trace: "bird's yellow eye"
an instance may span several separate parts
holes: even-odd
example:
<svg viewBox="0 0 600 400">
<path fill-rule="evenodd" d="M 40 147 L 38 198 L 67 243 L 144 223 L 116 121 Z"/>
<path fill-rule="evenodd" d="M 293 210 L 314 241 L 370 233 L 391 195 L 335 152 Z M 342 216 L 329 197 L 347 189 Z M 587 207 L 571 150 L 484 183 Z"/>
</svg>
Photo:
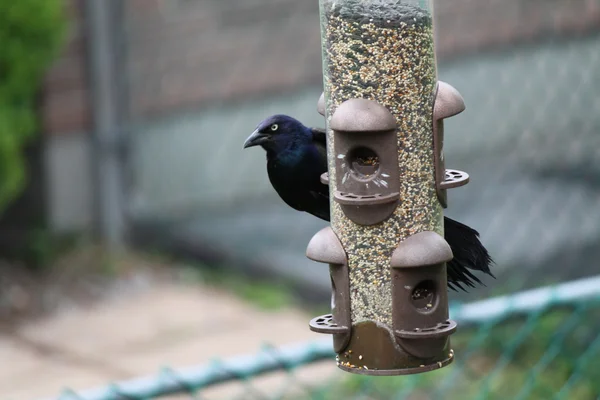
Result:
<svg viewBox="0 0 600 400">
<path fill-rule="evenodd" d="M 278 129 L 278 125 L 276 124 L 272 124 L 270 127 L 270 128 L 272 131 L 276 131 Z"/>
</svg>

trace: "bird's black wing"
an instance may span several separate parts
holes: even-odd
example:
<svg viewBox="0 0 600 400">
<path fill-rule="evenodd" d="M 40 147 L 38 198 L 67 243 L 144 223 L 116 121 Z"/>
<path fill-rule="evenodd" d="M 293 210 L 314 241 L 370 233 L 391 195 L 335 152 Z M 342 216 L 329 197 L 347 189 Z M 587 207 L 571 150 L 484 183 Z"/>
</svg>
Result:
<svg viewBox="0 0 600 400">
<path fill-rule="evenodd" d="M 317 143 L 321 143 L 324 147 L 326 143 L 326 130 L 322 128 L 318 128 L 312 127 L 311 129 L 313 136 L 313 140 Z"/>
<path fill-rule="evenodd" d="M 316 216 L 327 221 L 330 221 L 329 197 L 329 190 L 328 186 L 321 183 L 320 180 L 311 186 L 310 192 L 320 206 L 312 209 L 310 212 Z M 320 168 L 320 172 L 323 173 L 327 171 L 327 161 L 326 138 L 326 130 L 319 128 L 311 128 L 313 136 L 313 142 L 315 146 L 319 151 L 321 163 Z"/>
<path fill-rule="evenodd" d="M 320 154 L 322 158 L 326 162 L 327 158 L 326 139 L 326 130 L 319 128 L 311 128 L 313 136 L 313 142 L 318 149 Z"/>
</svg>

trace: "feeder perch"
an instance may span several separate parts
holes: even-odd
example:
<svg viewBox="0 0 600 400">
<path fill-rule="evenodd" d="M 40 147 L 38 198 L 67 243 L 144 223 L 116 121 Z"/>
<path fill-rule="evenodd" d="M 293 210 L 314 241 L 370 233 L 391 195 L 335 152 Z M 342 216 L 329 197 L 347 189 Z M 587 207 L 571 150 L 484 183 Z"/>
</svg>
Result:
<svg viewBox="0 0 600 400">
<path fill-rule="evenodd" d="M 469 180 L 468 174 L 464 172 L 455 170 L 446 170 L 443 150 L 444 134 L 444 125 L 443 120 L 458 114 L 465 110 L 465 104 L 463 98 L 457 90 L 445 82 L 439 81 L 437 87 L 436 95 L 434 103 L 433 116 L 434 156 L 436 179 L 436 189 L 438 198 L 443 207 L 447 208 L 447 189 L 462 186 L 467 184 Z"/>
<path fill-rule="evenodd" d="M 386 108 L 371 100 L 361 99 L 351 99 L 339 105 L 328 125 L 333 130 L 336 171 L 338 171 L 336 189 L 333 196 L 335 201 L 340 204 L 345 215 L 357 224 L 370 225 L 381 222 L 393 213 L 397 205 L 399 194 L 396 124 L 395 118 Z"/>
<path fill-rule="evenodd" d="M 350 329 L 351 319 L 350 315 L 349 284 L 348 264 L 346 254 L 340 242 L 333 231 L 330 227 L 326 227 L 317 233 L 310 241 L 307 250 L 307 257 L 315 261 L 329 264 L 332 289 L 331 308 L 333 313 L 314 318 L 309 323 L 310 329 L 316 332 L 332 334 L 334 343 L 334 351 L 338 352 L 343 350 L 347 345 L 350 338 Z"/>
<path fill-rule="evenodd" d="M 445 359 L 449 355 L 446 349 L 448 342 L 448 336 L 456 330 L 456 323 L 448 319 L 447 281 L 445 263 L 453 259 L 452 251 L 444 238 L 435 232 L 425 231 L 411 236 L 401 242 L 392 254 L 391 260 L 392 276 L 392 301 L 393 325 L 394 333 L 401 347 L 410 354 L 416 357 L 427 359 L 432 358 Z"/>
</svg>

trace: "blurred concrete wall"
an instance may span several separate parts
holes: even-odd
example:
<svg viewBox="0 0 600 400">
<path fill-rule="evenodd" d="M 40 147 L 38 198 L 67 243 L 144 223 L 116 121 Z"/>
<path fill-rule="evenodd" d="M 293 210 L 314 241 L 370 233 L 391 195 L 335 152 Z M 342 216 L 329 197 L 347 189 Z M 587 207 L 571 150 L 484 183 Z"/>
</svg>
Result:
<svg viewBox="0 0 600 400">
<path fill-rule="evenodd" d="M 132 118 L 139 122 L 187 109 L 193 109 L 224 100 L 242 101 L 258 95 L 263 97 L 271 93 L 292 92 L 306 85 L 320 85 L 321 78 L 318 1 L 272 0 L 126 0 L 126 36 L 123 40 L 128 49 L 128 77 Z M 72 23 L 68 45 L 47 75 L 41 103 L 41 114 L 45 139 L 44 163 L 48 203 L 47 211 L 51 227 L 59 232 L 89 227 L 92 222 L 92 196 L 89 131 L 93 113 L 89 105 L 86 60 L 86 40 L 82 23 L 81 0 L 67 0 Z M 536 40 L 543 37 L 583 34 L 600 27 L 600 0 L 445 0 L 436 2 L 438 55 L 441 59 L 460 56 L 485 49 Z"/>
<path fill-rule="evenodd" d="M 41 117 L 45 148 L 44 157 L 47 198 L 47 220 L 53 231 L 68 231 L 76 229 L 89 228 L 93 220 L 91 165 L 89 134 L 92 112 L 90 108 L 89 87 L 86 64 L 86 41 L 83 20 L 83 0 L 66 0 L 67 10 L 71 22 L 68 34 L 67 44 L 62 53 L 47 74 L 41 100 Z"/>
</svg>

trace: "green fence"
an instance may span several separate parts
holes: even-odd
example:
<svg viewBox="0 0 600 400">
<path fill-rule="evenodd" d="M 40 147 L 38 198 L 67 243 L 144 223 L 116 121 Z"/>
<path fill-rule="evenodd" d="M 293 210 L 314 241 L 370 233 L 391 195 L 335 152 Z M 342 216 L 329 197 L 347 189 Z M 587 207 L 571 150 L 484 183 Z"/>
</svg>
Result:
<svg viewBox="0 0 600 400">
<path fill-rule="evenodd" d="M 140 378 L 78 393 L 67 390 L 54 400 L 140 400 L 159 398 L 201 399 L 216 398 L 263 399 L 394 399 L 570 399 L 583 400 L 600 398 L 600 276 L 451 307 L 451 317 L 459 322 L 459 332 L 452 336 L 455 360 L 449 367 L 425 374 L 393 377 L 370 377 L 341 373 L 336 369 L 330 339 L 278 348 L 265 347 L 259 354 L 235 357 L 188 369 L 177 370 L 165 368 L 156 376 Z M 316 362 L 320 362 L 320 371 L 329 370 L 332 376 L 324 378 L 321 372 L 308 381 L 302 377 L 305 370 L 310 370 Z M 267 385 L 260 381 L 267 373 L 279 373 L 279 382 Z M 226 394 L 208 391 L 233 382 L 235 386 Z"/>
</svg>

